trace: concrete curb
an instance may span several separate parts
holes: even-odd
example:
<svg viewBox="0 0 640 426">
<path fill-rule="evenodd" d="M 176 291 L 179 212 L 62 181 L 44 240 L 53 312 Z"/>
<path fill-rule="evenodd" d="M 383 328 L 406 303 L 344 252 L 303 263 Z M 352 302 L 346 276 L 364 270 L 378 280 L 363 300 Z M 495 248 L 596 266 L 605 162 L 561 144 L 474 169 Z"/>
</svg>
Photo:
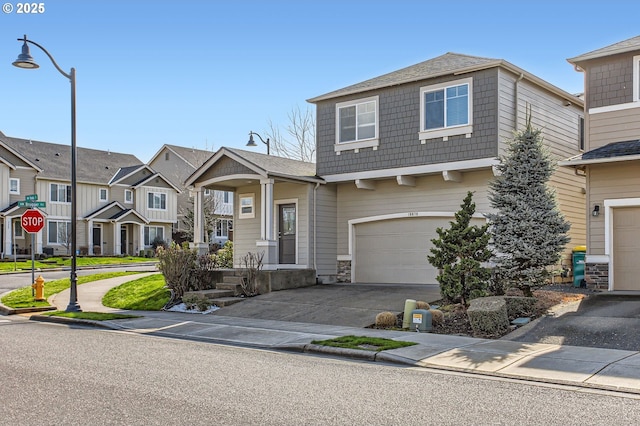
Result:
<svg viewBox="0 0 640 426">
<path fill-rule="evenodd" d="M 85 319 L 71 318 L 55 316 L 39 315 L 32 315 L 29 319 L 33 321 L 54 323 L 71 325 L 69 324 L 78 324 L 82 325 L 115 330 L 116 329 L 121 330 L 121 328 L 114 328 L 112 325 L 102 321 L 87 320 Z"/>
</svg>

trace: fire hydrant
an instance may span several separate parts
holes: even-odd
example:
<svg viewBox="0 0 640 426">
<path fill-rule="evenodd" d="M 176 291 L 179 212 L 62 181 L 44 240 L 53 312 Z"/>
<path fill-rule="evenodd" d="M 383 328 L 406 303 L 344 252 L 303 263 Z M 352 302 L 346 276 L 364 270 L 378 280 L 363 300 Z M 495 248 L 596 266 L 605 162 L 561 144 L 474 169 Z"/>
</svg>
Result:
<svg viewBox="0 0 640 426">
<path fill-rule="evenodd" d="M 32 284 L 32 288 L 35 289 L 35 300 L 38 301 L 43 301 L 45 300 L 44 295 L 44 282 L 45 282 L 44 278 L 40 275 L 34 280 L 36 281 Z"/>
</svg>

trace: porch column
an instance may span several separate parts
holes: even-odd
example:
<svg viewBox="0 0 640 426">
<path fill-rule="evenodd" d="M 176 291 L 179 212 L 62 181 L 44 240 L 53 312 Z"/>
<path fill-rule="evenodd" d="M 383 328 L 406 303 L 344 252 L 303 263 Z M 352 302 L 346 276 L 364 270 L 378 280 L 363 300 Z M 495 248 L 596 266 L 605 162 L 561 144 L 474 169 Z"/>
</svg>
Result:
<svg viewBox="0 0 640 426">
<path fill-rule="evenodd" d="M 140 224 L 138 228 L 139 232 L 139 245 L 137 255 L 139 255 L 140 251 L 141 251 L 145 250 L 144 237 L 144 232 L 145 224 Z"/>
<path fill-rule="evenodd" d="M 90 255 L 94 255 L 94 251 L 93 248 L 94 244 L 93 239 L 93 220 L 89 220 L 87 223 L 87 241 L 88 247 L 87 247 L 89 256 Z"/>
<path fill-rule="evenodd" d="M 274 202 L 274 196 L 273 191 L 274 183 L 273 179 L 262 179 L 261 184 L 261 240 L 256 243 L 257 250 L 264 253 L 263 263 L 265 269 L 275 269 L 278 262 L 277 255 L 277 242 L 275 238 L 275 229 L 273 220 Z"/>
<path fill-rule="evenodd" d="M 114 242 L 114 247 L 113 251 L 115 255 L 119 255 L 122 254 L 121 251 L 121 243 L 120 226 L 121 226 L 119 222 L 113 222 L 112 224 L 114 236 L 113 240 Z"/>
<path fill-rule="evenodd" d="M 190 247 L 197 250 L 199 254 L 203 254 L 208 253 L 208 245 L 205 239 L 205 225 L 204 202 L 204 188 L 198 187 L 193 192 L 194 198 L 194 240 Z"/>
<path fill-rule="evenodd" d="M 13 217 L 7 216 L 4 220 L 4 228 L 3 232 L 4 238 L 4 251 L 5 255 L 13 255 L 13 238 L 12 221 Z"/>
</svg>

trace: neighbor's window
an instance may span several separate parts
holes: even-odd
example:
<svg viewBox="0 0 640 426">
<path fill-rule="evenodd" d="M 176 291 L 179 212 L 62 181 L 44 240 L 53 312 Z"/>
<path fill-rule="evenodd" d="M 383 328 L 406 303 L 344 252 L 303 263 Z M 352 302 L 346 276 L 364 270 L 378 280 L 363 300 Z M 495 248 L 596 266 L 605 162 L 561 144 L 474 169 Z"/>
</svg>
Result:
<svg viewBox="0 0 640 426">
<path fill-rule="evenodd" d="M 148 195 L 148 209 L 166 210 L 166 193 L 159 193 L 149 192 Z"/>
<path fill-rule="evenodd" d="M 232 220 L 230 219 L 218 219 L 216 222 L 216 237 L 221 237 L 228 238 L 229 234 L 229 230 L 232 229 Z"/>
<path fill-rule="evenodd" d="M 421 139 L 432 138 L 471 133 L 472 115 L 472 78 L 424 87 L 420 89 L 421 99 Z"/>
<path fill-rule="evenodd" d="M 105 188 L 100 188 L 99 191 L 99 201 L 102 202 L 106 202 L 108 199 L 108 190 Z"/>
<path fill-rule="evenodd" d="M 130 204 L 134 203 L 133 202 L 133 191 L 129 190 L 125 190 L 124 195 L 124 199 L 125 203 Z"/>
<path fill-rule="evenodd" d="M 239 194 L 239 213 L 238 218 L 255 218 L 254 205 L 254 198 L 255 200 L 254 194 Z"/>
<path fill-rule="evenodd" d="M 52 183 L 50 186 L 50 202 L 67 203 L 71 203 L 71 186 L 63 184 L 56 184 Z"/>
<path fill-rule="evenodd" d="M 71 243 L 71 229 L 70 222 L 62 221 L 58 221 L 50 220 L 47 227 L 48 231 L 48 244 L 61 244 L 65 245 Z"/>
<path fill-rule="evenodd" d="M 144 231 L 144 246 L 151 246 L 154 240 L 159 239 L 164 241 L 164 228 L 160 226 L 145 226 Z"/>
<path fill-rule="evenodd" d="M 12 194 L 20 194 L 20 179 L 16 178 L 10 178 L 9 181 L 9 193 Z"/>
</svg>

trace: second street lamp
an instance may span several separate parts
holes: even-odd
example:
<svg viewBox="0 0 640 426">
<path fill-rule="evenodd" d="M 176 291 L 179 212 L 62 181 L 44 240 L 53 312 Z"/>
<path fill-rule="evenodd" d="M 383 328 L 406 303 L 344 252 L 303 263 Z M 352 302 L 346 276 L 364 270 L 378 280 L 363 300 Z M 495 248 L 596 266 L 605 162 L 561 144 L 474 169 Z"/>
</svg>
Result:
<svg viewBox="0 0 640 426">
<path fill-rule="evenodd" d="M 76 168 L 77 155 L 76 136 L 76 87 L 75 68 L 72 68 L 68 74 L 60 68 L 50 53 L 43 47 L 37 43 L 27 39 L 26 33 L 23 38 L 18 38 L 17 41 L 23 41 L 22 52 L 12 64 L 18 68 L 31 69 L 37 69 L 39 66 L 30 54 L 29 47 L 29 43 L 42 50 L 49 58 L 56 69 L 65 77 L 70 80 L 71 86 L 71 261 L 70 284 L 70 301 L 65 311 L 72 312 L 82 311 L 77 301 L 77 238 L 76 225 L 77 217 L 77 191 Z"/>
<path fill-rule="evenodd" d="M 248 142 L 246 146 L 252 147 L 256 147 L 257 145 L 253 139 L 253 135 L 256 135 L 262 142 L 262 143 L 266 144 L 267 148 L 267 155 L 270 155 L 270 141 L 268 137 L 266 141 L 258 134 L 258 133 L 250 131 L 249 135 L 250 137 Z"/>
</svg>

